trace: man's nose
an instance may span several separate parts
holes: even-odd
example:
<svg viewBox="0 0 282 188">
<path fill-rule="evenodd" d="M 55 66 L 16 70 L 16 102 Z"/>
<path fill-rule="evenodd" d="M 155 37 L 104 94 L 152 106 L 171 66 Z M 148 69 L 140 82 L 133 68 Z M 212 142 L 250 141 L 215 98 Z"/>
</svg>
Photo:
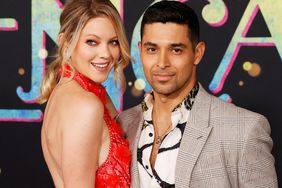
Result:
<svg viewBox="0 0 282 188">
<path fill-rule="evenodd" d="M 165 68 L 170 66 L 170 63 L 168 55 L 166 51 L 161 51 L 158 61 L 157 66 L 158 67 L 162 69 L 166 69 Z"/>
</svg>

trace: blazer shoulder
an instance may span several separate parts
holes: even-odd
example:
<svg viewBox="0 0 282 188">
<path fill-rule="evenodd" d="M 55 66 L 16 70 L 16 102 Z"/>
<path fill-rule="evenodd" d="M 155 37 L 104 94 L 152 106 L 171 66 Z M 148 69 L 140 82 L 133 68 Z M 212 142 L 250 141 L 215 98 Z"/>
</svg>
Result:
<svg viewBox="0 0 282 188">
<path fill-rule="evenodd" d="M 236 105 L 235 104 L 224 101 L 214 96 L 212 96 L 212 108 L 217 108 L 224 113 L 220 115 L 222 115 L 226 114 L 227 115 L 235 116 L 236 115 L 238 117 L 245 116 L 252 118 L 258 118 L 267 119 L 263 115 L 258 113 Z"/>
<path fill-rule="evenodd" d="M 142 118 L 143 114 L 141 104 L 139 104 L 124 111 L 120 113 L 117 119 L 117 121 L 118 121 L 125 132 L 130 128 L 128 127 L 133 127 L 138 126 L 139 122 L 140 122 L 140 118 Z"/>
<path fill-rule="evenodd" d="M 232 125 L 243 126 L 245 130 L 251 129 L 254 127 L 261 128 L 265 130 L 265 131 L 269 133 L 270 131 L 270 126 L 268 121 L 266 117 L 261 114 L 252 111 L 235 105 L 236 104 L 229 103 L 220 99 L 216 97 L 212 96 L 211 113 L 211 122 L 215 121 L 219 117 L 220 121 L 217 125 L 223 124 L 228 125 Z"/>
<path fill-rule="evenodd" d="M 132 115 L 136 115 L 138 113 L 142 113 L 142 109 L 141 104 L 139 104 L 126 110 L 120 113 L 119 117 L 123 117 Z"/>
</svg>

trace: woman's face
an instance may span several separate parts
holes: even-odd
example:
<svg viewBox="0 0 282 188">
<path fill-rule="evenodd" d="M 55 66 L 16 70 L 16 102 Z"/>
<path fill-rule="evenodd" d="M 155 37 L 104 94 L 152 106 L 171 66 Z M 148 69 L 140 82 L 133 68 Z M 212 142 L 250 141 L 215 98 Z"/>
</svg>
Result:
<svg viewBox="0 0 282 188">
<path fill-rule="evenodd" d="M 77 45 L 74 50 L 71 56 L 71 63 L 76 70 L 93 81 L 97 83 L 101 83 L 105 81 L 109 75 L 110 71 L 114 65 L 119 60 L 120 56 L 120 50 L 118 38 L 115 30 L 111 20 L 105 17 L 99 17 L 89 20 L 88 22 L 82 30 Z"/>
</svg>

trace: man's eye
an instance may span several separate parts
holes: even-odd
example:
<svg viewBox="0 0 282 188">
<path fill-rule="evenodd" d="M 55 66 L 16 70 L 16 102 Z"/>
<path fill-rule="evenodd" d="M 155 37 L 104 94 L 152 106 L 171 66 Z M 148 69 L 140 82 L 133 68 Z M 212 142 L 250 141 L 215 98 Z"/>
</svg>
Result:
<svg viewBox="0 0 282 188">
<path fill-rule="evenodd" d="M 157 50 L 154 48 L 148 48 L 145 50 L 149 53 L 153 53 Z"/>
<path fill-rule="evenodd" d="M 174 49 L 172 49 L 172 51 L 174 54 L 178 54 L 182 53 L 182 49 L 176 48 Z"/>
<path fill-rule="evenodd" d="M 91 46 L 93 46 L 97 44 L 94 40 L 87 40 L 86 43 Z"/>
</svg>

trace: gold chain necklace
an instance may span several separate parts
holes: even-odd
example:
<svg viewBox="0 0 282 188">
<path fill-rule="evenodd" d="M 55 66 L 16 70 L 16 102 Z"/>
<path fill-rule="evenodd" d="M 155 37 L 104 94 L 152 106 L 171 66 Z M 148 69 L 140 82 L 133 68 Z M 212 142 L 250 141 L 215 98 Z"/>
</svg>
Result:
<svg viewBox="0 0 282 188">
<path fill-rule="evenodd" d="M 168 127 L 162 135 L 159 135 L 158 128 L 158 123 L 155 123 L 157 122 L 153 120 L 153 123 L 155 135 L 154 143 L 158 145 L 162 142 L 164 136 L 168 133 L 169 133 L 169 132 L 171 128 L 171 122 Z"/>
<path fill-rule="evenodd" d="M 153 119 L 153 125 L 155 134 L 154 143 L 152 149 L 150 159 L 150 163 L 153 170 L 154 168 L 156 157 L 158 153 L 159 148 L 164 136 L 170 131 L 171 127 L 171 122 L 170 124 L 166 130 L 163 135 L 160 136 L 158 130 L 158 126 L 155 120 L 155 123 Z"/>
</svg>

